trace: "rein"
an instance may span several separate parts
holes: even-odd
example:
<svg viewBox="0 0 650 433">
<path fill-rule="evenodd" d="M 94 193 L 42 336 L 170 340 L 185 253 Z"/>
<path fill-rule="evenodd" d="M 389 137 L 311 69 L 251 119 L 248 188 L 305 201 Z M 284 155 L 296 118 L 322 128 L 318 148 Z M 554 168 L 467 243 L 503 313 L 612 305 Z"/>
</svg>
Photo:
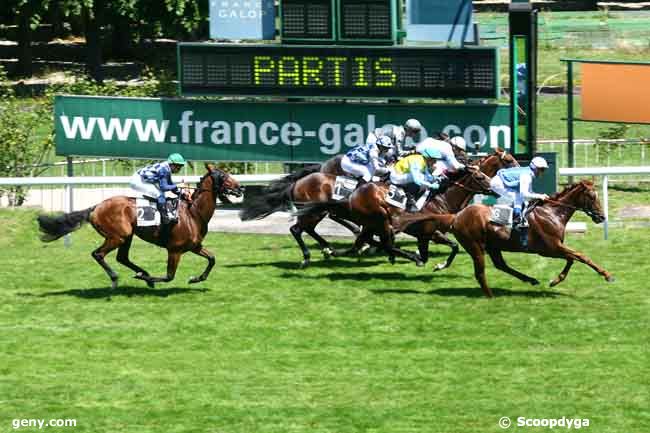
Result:
<svg viewBox="0 0 650 433">
<path fill-rule="evenodd" d="M 476 190 L 472 188 L 468 187 L 462 183 L 457 181 L 451 181 L 450 183 L 459 187 L 469 192 L 476 194 L 484 193 L 486 191 L 480 190 Z"/>
<path fill-rule="evenodd" d="M 578 207 L 565 203 L 555 200 L 549 198 L 549 199 L 542 200 L 542 204 L 545 203 L 549 203 L 555 205 L 564 207 L 575 210 L 581 211 L 585 213 L 587 215 L 591 217 L 595 216 L 599 216 L 593 211 Z"/>
</svg>

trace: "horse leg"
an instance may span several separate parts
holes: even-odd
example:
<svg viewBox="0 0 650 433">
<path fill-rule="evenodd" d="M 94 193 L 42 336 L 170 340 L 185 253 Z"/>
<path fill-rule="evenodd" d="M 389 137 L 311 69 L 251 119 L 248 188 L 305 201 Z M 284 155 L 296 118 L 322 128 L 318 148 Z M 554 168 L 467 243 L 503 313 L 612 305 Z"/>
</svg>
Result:
<svg viewBox="0 0 650 433">
<path fill-rule="evenodd" d="M 105 271 L 111 280 L 111 287 L 114 291 L 117 287 L 118 274 L 105 262 L 105 256 L 111 251 L 119 247 L 123 240 L 119 238 L 106 238 L 104 242 L 100 247 L 93 251 L 91 255 L 97 262 Z"/>
<path fill-rule="evenodd" d="M 394 241 L 395 235 L 389 220 L 385 219 L 383 227 L 383 231 L 380 236 L 380 240 L 382 244 L 385 251 L 388 255 L 389 262 L 394 265 L 395 263 L 395 252 Z"/>
<path fill-rule="evenodd" d="M 396 256 L 408 259 L 409 260 L 415 262 L 416 266 L 420 267 L 425 265 L 423 261 L 422 261 L 420 256 L 416 253 L 404 250 L 396 246 L 391 247 L 391 252 Z"/>
<path fill-rule="evenodd" d="M 599 266 L 595 263 L 588 257 L 584 254 L 578 251 L 572 249 L 560 242 L 557 247 L 562 255 L 564 257 L 568 260 L 570 259 L 579 261 L 589 266 L 599 274 L 604 277 L 607 282 L 611 282 L 615 281 L 614 276 L 603 268 Z"/>
<path fill-rule="evenodd" d="M 149 276 L 149 273 L 129 260 L 129 253 L 133 237 L 131 236 L 125 240 L 123 244 L 119 246 L 117 254 L 117 262 L 127 267 L 136 272 L 136 276 Z M 154 284 L 151 282 L 147 282 L 148 288 L 154 288 Z"/>
<path fill-rule="evenodd" d="M 436 230 L 431 238 L 435 243 L 439 244 L 443 244 L 449 246 L 451 250 L 450 254 L 444 263 L 440 263 L 435 266 L 433 270 L 434 272 L 442 270 L 448 268 L 452 263 L 459 251 L 458 244 L 450 239 L 443 233 L 437 230 Z"/>
<path fill-rule="evenodd" d="M 566 264 L 564 268 L 561 272 L 555 279 L 550 282 L 550 287 L 553 287 L 565 280 L 566 277 L 574 262 L 575 261 L 571 259 L 567 259 Z"/>
<path fill-rule="evenodd" d="M 156 283 L 157 282 L 168 282 L 173 280 L 181 257 L 181 253 L 177 252 L 172 252 L 168 251 L 167 272 L 166 276 L 162 277 L 142 276 L 137 278 L 143 279 L 148 282 Z"/>
<path fill-rule="evenodd" d="M 428 260 L 429 254 L 429 243 L 430 239 L 429 238 L 424 236 L 421 236 L 417 238 L 418 244 L 418 249 L 421 261 L 424 265 Z"/>
<path fill-rule="evenodd" d="M 510 267 L 506 262 L 501 251 L 497 249 L 488 249 L 488 253 L 490 257 L 496 268 L 517 278 L 532 285 L 538 285 L 539 281 L 536 279 L 528 276 Z"/>
<path fill-rule="evenodd" d="M 359 235 L 361 233 L 361 229 L 355 224 L 339 217 L 334 215 L 329 214 L 329 218 L 334 221 L 341 225 L 350 231 L 355 235 Z"/>
<path fill-rule="evenodd" d="M 300 224 L 300 218 L 297 223 L 290 227 L 290 231 L 296 241 L 301 249 L 303 256 L 303 260 L 300 266 L 301 269 L 303 269 L 310 265 L 310 257 L 311 255 L 309 250 L 304 242 L 302 238 L 302 234 L 303 230 Z"/>
<path fill-rule="evenodd" d="M 198 255 L 207 259 L 208 263 L 203 273 L 198 277 L 191 277 L 188 282 L 191 284 L 199 282 L 204 281 L 208 278 L 208 276 L 212 269 L 215 264 L 215 257 L 212 253 L 202 246 L 199 246 L 192 250 L 192 252 Z"/>
<path fill-rule="evenodd" d="M 487 283 L 485 272 L 485 251 L 481 244 L 472 240 L 465 241 L 462 237 L 459 240 L 467 252 L 469 253 L 473 260 L 475 278 L 479 283 L 487 298 L 493 298 L 493 294 Z"/>
</svg>

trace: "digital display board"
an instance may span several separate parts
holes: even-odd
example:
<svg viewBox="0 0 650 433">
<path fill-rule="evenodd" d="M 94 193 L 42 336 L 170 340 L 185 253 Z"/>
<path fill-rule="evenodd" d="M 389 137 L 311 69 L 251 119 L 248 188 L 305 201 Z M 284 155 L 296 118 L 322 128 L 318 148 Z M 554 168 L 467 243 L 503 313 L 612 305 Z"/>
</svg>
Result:
<svg viewBox="0 0 650 433">
<path fill-rule="evenodd" d="M 180 90 L 183 95 L 245 95 L 395 98 L 410 97 L 433 98 L 498 98 L 497 61 L 497 48 L 443 48 L 312 46 L 220 44 L 201 44 L 181 43 L 178 47 L 178 57 Z"/>
<path fill-rule="evenodd" d="M 280 3 L 281 17 L 281 28 L 283 41 L 292 39 L 301 40 L 317 39 L 324 40 L 331 40 L 334 38 L 333 27 L 333 13 L 334 6 L 332 0 L 284 0 Z"/>
<path fill-rule="evenodd" d="M 339 17 L 340 23 L 340 40 L 384 40 L 391 41 L 393 37 L 392 18 L 391 4 L 392 0 L 339 0 L 340 13 Z"/>
</svg>

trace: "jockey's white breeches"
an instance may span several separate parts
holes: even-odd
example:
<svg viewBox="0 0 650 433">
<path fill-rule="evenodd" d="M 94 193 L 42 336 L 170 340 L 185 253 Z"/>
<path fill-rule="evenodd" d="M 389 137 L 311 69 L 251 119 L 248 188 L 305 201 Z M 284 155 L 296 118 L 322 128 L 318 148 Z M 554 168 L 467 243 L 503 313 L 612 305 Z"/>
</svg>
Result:
<svg viewBox="0 0 650 433">
<path fill-rule="evenodd" d="M 141 193 L 145 196 L 157 200 L 161 193 L 161 192 L 157 185 L 155 184 L 143 181 L 141 177 L 137 172 L 131 178 L 130 182 L 130 186 L 132 189 Z"/>
<path fill-rule="evenodd" d="M 524 201 L 522 195 L 516 190 L 505 186 L 502 180 L 499 176 L 496 176 L 491 179 L 490 184 L 491 189 L 501 197 L 505 198 L 512 202 L 515 208 L 521 209 Z"/>
<path fill-rule="evenodd" d="M 342 170 L 351 175 L 355 177 L 359 177 L 363 178 L 366 182 L 370 182 L 372 178 L 374 170 L 372 163 L 365 165 L 356 163 L 350 160 L 346 154 L 341 160 L 341 166 Z"/>
<path fill-rule="evenodd" d="M 390 170 L 390 180 L 392 184 L 399 185 L 406 185 L 414 182 L 413 176 L 409 173 L 403 173 L 405 174 L 395 172 L 394 170 Z"/>
</svg>

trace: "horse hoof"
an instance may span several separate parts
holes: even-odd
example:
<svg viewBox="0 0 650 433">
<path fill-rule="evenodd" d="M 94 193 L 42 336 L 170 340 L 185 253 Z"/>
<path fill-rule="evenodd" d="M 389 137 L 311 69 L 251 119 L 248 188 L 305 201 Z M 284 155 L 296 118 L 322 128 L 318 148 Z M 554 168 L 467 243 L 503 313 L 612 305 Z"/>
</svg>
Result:
<svg viewBox="0 0 650 433">
<path fill-rule="evenodd" d="M 155 288 L 155 285 L 153 281 L 148 281 L 146 282 L 148 287 L 148 288 L 153 289 Z"/>
<path fill-rule="evenodd" d="M 417 267 L 423 267 L 425 265 L 424 262 L 423 262 L 420 260 L 416 260 L 416 262 L 415 262 Z"/>
<path fill-rule="evenodd" d="M 334 255 L 334 253 L 332 249 L 328 247 L 327 247 L 322 250 L 322 253 L 325 259 L 329 259 L 330 257 Z"/>
<path fill-rule="evenodd" d="M 529 281 L 531 285 L 536 286 L 540 284 L 540 282 L 536 279 L 532 279 Z"/>
<path fill-rule="evenodd" d="M 359 249 L 358 253 L 359 255 L 363 255 L 365 253 L 370 250 L 370 245 L 366 244 L 365 244 Z"/>
<path fill-rule="evenodd" d="M 393 256 L 389 256 L 389 261 L 391 265 L 395 265 L 396 261 L 395 257 Z"/>
<path fill-rule="evenodd" d="M 310 260 L 303 260 L 300 265 L 300 269 L 306 269 L 310 264 Z"/>
<path fill-rule="evenodd" d="M 111 284 L 111 288 L 112 290 L 116 290 L 117 288 L 117 280 L 112 280 Z"/>
<path fill-rule="evenodd" d="M 612 275 L 610 275 L 606 277 L 606 281 L 611 283 L 616 281 L 616 278 Z"/>
<path fill-rule="evenodd" d="M 440 263 L 433 268 L 433 272 L 441 271 L 442 270 L 446 268 L 446 264 L 444 263 Z"/>
<path fill-rule="evenodd" d="M 191 277 L 188 281 L 189 284 L 192 284 L 197 283 L 201 281 L 200 277 Z"/>
<path fill-rule="evenodd" d="M 560 281 L 558 280 L 550 280 L 549 283 L 549 287 L 554 287 L 558 284 L 559 284 Z"/>
</svg>

